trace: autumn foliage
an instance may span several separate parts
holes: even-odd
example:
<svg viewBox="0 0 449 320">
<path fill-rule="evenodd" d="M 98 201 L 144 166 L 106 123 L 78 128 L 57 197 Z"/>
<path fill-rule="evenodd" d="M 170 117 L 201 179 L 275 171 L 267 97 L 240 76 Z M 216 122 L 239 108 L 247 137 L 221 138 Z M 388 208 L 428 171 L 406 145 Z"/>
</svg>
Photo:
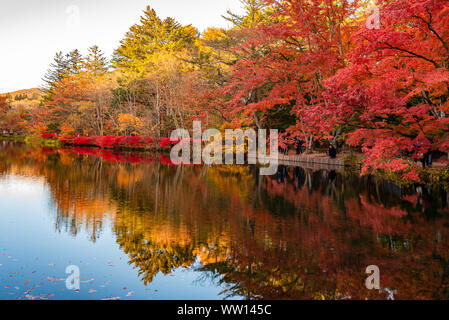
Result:
<svg viewBox="0 0 449 320">
<path fill-rule="evenodd" d="M 156 139 L 156 138 L 144 136 L 123 136 L 112 135 L 108 136 L 87 136 L 73 137 L 69 136 L 59 137 L 55 137 L 64 145 L 87 147 L 96 147 L 106 149 L 146 149 L 163 148 L 167 146 L 172 146 L 176 142 L 169 138 Z M 42 137 L 48 139 L 55 138 L 54 134 L 47 133 L 42 135 Z"/>
<path fill-rule="evenodd" d="M 131 27 L 115 51 L 113 58 L 110 62 L 96 46 L 90 48 L 87 57 L 75 50 L 66 55 L 58 53 L 45 79 L 46 83 L 41 107 L 34 110 L 30 117 L 18 112 L 10 115 L 10 123 L 19 116 L 32 133 L 50 132 L 65 137 L 81 137 L 69 141 L 74 144 L 107 147 L 141 147 L 147 137 L 153 137 L 165 145 L 161 139 L 177 128 L 189 128 L 192 120 L 202 120 L 204 127 L 229 128 L 247 127 L 280 129 L 282 146 L 292 145 L 299 139 L 303 141 L 307 152 L 332 146 L 343 146 L 364 154 L 363 174 L 379 170 L 395 172 L 408 179 L 419 180 L 416 162 L 432 155 L 444 161 L 449 150 L 449 2 L 433 0 L 379 0 L 375 7 L 363 0 L 324 1 L 320 0 L 242 0 L 244 15 L 228 12 L 225 17 L 233 24 L 229 29 L 210 28 L 201 34 L 191 25 L 184 26 L 171 18 L 161 19 L 150 6 L 145 10 L 139 23 Z"/>
<path fill-rule="evenodd" d="M 328 95 L 342 123 L 354 125 L 355 130 L 349 133 L 347 143 L 353 146 L 362 146 L 367 156 L 364 172 L 371 168 L 390 169 L 394 171 L 403 171 L 409 166 L 406 156 L 417 159 L 429 151 L 449 152 L 449 121 L 447 117 L 449 92 L 449 39 L 448 35 L 449 15 L 449 3 L 442 1 L 384 1 L 382 8 L 382 24 L 379 30 L 359 29 L 353 36 L 354 48 L 348 53 L 349 65 L 328 80 Z M 417 178 L 413 169 L 406 174 L 411 178 Z"/>
</svg>

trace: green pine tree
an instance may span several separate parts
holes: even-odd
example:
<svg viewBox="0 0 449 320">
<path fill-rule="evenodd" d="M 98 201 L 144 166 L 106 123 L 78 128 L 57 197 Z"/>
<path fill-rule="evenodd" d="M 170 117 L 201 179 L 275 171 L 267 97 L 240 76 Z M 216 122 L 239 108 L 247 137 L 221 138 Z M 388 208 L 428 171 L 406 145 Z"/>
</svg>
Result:
<svg viewBox="0 0 449 320">
<path fill-rule="evenodd" d="M 226 15 L 223 16 L 223 18 L 231 22 L 235 26 L 245 28 L 252 27 L 260 23 L 264 20 L 266 16 L 265 11 L 267 9 L 267 5 L 264 0 L 240 0 L 241 6 L 244 10 L 244 14 L 241 15 L 234 13 L 230 10 L 228 10 Z"/>
<path fill-rule="evenodd" d="M 95 77 L 102 75 L 108 72 L 109 68 L 109 63 L 107 59 L 96 44 L 88 49 L 88 56 L 86 57 L 84 62 L 86 71 L 90 74 Z"/>
<path fill-rule="evenodd" d="M 132 26 L 120 43 L 120 47 L 115 50 L 113 62 L 118 69 L 144 74 L 151 65 L 151 56 L 161 51 L 175 52 L 181 50 L 194 42 L 197 35 L 197 30 L 190 25 L 183 26 L 170 17 L 163 20 L 157 16 L 156 12 L 148 6 L 140 20 L 140 23 Z"/>
<path fill-rule="evenodd" d="M 80 53 L 78 49 L 76 49 L 67 54 L 67 71 L 68 75 L 78 75 L 83 69 L 84 63 L 84 59 Z"/>
<path fill-rule="evenodd" d="M 44 84 L 41 89 L 43 92 L 43 101 L 47 101 L 51 100 L 53 93 L 54 88 L 56 87 L 58 82 L 59 82 L 67 75 L 68 65 L 68 61 L 66 56 L 62 52 L 58 52 L 55 56 L 52 63 L 51 63 L 49 68 L 44 76 L 42 80 L 43 80 Z"/>
</svg>

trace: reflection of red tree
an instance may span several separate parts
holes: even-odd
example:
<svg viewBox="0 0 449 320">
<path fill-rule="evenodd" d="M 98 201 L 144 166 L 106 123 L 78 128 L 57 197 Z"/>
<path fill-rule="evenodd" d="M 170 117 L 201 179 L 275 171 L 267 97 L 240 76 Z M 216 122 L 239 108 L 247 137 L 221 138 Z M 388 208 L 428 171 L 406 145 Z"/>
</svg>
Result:
<svg viewBox="0 0 449 320">
<path fill-rule="evenodd" d="M 143 153 L 134 153 L 128 154 L 121 152 L 117 152 L 112 150 L 104 149 L 93 148 L 83 147 L 75 147 L 73 148 L 67 148 L 61 149 L 63 152 L 74 155 L 86 155 L 90 156 L 99 157 L 106 161 L 110 162 L 125 163 L 132 163 L 136 164 L 143 163 L 141 164 L 154 162 L 154 158 L 151 155 Z"/>
<path fill-rule="evenodd" d="M 276 180 L 268 181 L 264 186 L 269 194 L 278 198 L 288 199 L 303 217 L 302 227 L 307 224 L 307 228 L 299 228 L 304 247 L 313 252 L 320 252 L 315 256 L 316 262 L 311 264 L 317 266 L 330 277 L 335 277 L 344 292 L 354 298 L 376 298 L 376 294 L 364 290 L 361 282 L 366 276 L 362 270 L 372 263 L 382 267 L 382 287 L 398 288 L 396 298 L 413 299 L 419 298 L 426 299 L 437 297 L 447 298 L 448 293 L 445 289 L 445 270 L 448 264 L 449 250 L 449 234 L 446 226 L 448 219 L 427 220 L 420 212 L 407 212 L 398 205 L 390 208 L 375 201 L 361 190 L 356 197 L 345 199 L 345 207 L 344 214 L 336 208 L 332 199 L 325 195 L 319 196 L 322 190 L 310 191 L 305 187 L 299 190 L 295 189 L 293 183 L 278 184 Z M 379 296 L 385 297 L 385 293 Z"/>
<path fill-rule="evenodd" d="M 403 224 L 401 218 L 407 215 L 407 212 L 398 208 L 386 208 L 382 205 L 374 203 L 369 203 L 366 199 L 364 195 L 360 195 L 360 199 L 351 199 L 345 203 L 347 208 L 346 212 L 348 217 L 359 223 L 360 226 L 370 228 L 373 232 L 390 234 L 394 233 L 398 223 Z"/>
<path fill-rule="evenodd" d="M 124 149 L 138 149 L 153 148 L 157 146 L 157 141 L 155 138 L 146 136 L 123 136 L 112 135 L 108 136 L 81 136 L 77 137 L 65 136 L 59 138 L 60 142 L 64 145 L 83 147 L 98 147 L 106 149 L 111 149 L 115 148 Z M 179 142 L 179 140 L 173 140 L 170 138 L 162 138 L 159 142 L 159 147 L 163 148 L 171 146 Z"/>
<path fill-rule="evenodd" d="M 252 168 L 232 166 L 203 167 L 167 166 L 156 162 L 149 164 L 151 156 L 144 153 L 121 153 L 96 149 L 65 149 L 49 154 L 36 150 L 4 147 L 1 156 L 10 167 L 1 170 L 45 177 L 58 210 L 57 223 L 67 222 L 74 234 L 82 225 L 92 233 L 92 239 L 96 239 L 101 230 L 105 212 L 120 213 L 107 215 L 122 240 L 131 240 L 127 249 L 137 262 L 147 242 L 168 250 L 190 248 L 183 258 L 188 262 L 199 256 L 205 267 L 225 277 L 229 290 L 248 297 L 272 299 L 283 298 L 299 299 L 314 298 L 341 299 L 346 297 L 359 298 L 386 298 L 388 294 L 365 290 L 365 268 L 373 263 L 381 268 L 381 287 L 397 288 L 396 298 L 424 298 L 445 297 L 445 275 L 449 253 L 448 218 L 436 215 L 431 220 L 411 207 L 408 202 L 399 198 L 389 207 L 365 188 L 348 183 L 330 182 L 311 172 L 305 172 L 306 182 L 299 184 L 287 177 L 283 184 L 271 177 L 253 176 Z M 132 240 L 135 235 L 143 247 L 134 249 Z M 61 161 L 45 161 L 58 155 Z M 138 267 L 147 268 L 145 260 Z M 134 161 L 143 161 L 138 164 L 128 165 Z M 109 160 L 102 163 L 101 158 Z"/>
</svg>

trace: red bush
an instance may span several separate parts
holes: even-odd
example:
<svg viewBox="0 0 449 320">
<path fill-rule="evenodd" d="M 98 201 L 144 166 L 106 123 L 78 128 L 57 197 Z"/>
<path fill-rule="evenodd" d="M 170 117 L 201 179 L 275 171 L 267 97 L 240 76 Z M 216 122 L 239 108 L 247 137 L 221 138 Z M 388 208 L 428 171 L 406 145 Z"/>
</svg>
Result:
<svg viewBox="0 0 449 320">
<path fill-rule="evenodd" d="M 118 137 L 114 135 L 110 136 L 102 136 L 100 139 L 100 146 L 104 148 L 113 148 L 117 146 L 118 142 Z"/>
<path fill-rule="evenodd" d="M 73 144 L 75 138 L 71 136 L 67 135 L 67 136 L 60 137 L 59 140 L 63 145 Z"/>
<path fill-rule="evenodd" d="M 42 139 L 51 140 L 55 138 L 55 134 L 53 133 L 45 133 L 41 134 L 41 137 Z"/>
<path fill-rule="evenodd" d="M 84 146 L 99 146 L 98 140 L 100 140 L 96 137 L 76 137 L 73 142 L 75 145 Z"/>
<path fill-rule="evenodd" d="M 94 136 L 90 137 L 83 137 L 85 136 L 74 138 L 70 137 L 66 137 L 60 138 L 61 143 L 70 145 L 81 146 L 91 146 L 98 147 L 106 149 L 123 148 L 136 149 L 141 149 L 153 144 L 156 140 L 150 137 L 128 136 L 121 136 L 111 135 L 109 136 L 102 136 L 98 137 Z M 171 139 L 162 139 L 165 141 Z M 163 146 L 164 146 L 168 143 L 164 143 Z"/>
</svg>

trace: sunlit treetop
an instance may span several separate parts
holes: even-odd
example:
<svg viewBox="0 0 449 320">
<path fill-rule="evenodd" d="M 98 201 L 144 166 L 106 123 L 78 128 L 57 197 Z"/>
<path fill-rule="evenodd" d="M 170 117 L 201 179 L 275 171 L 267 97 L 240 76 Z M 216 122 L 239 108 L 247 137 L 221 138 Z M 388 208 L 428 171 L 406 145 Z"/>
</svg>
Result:
<svg viewBox="0 0 449 320">
<path fill-rule="evenodd" d="M 121 70 L 135 72 L 142 74 L 146 72 L 151 64 L 152 56 L 161 51 L 174 52 L 179 51 L 194 43 L 198 32 L 192 25 L 183 26 L 172 18 L 167 18 L 163 20 L 157 16 L 156 12 L 148 6 L 140 20 L 140 23 L 133 25 L 126 34 L 124 39 L 121 40 L 119 48 L 115 50 L 113 60 L 115 67 Z"/>
</svg>

